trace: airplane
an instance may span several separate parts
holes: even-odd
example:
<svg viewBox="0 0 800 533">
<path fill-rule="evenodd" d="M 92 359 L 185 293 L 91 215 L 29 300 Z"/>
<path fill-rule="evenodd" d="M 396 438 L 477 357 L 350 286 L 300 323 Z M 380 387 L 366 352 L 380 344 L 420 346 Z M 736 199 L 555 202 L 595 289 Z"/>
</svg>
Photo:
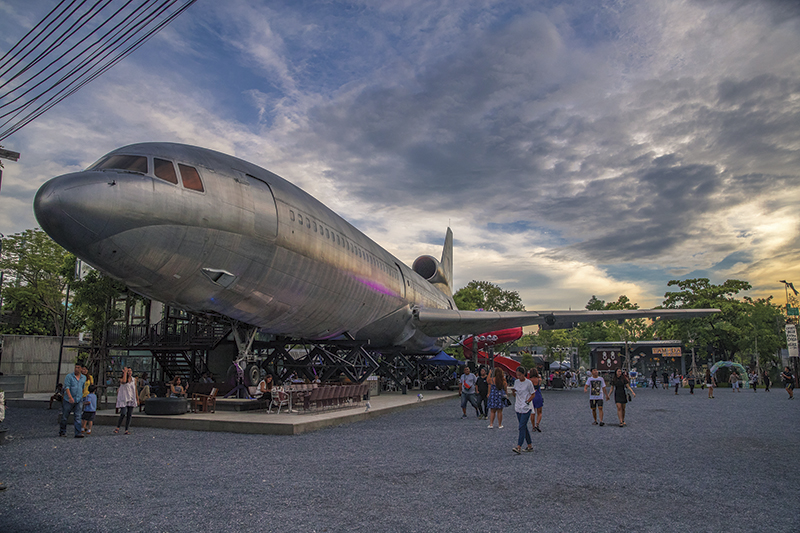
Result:
<svg viewBox="0 0 800 533">
<path fill-rule="evenodd" d="M 544 329 L 571 328 L 578 322 L 654 318 L 690 318 L 717 313 L 718 309 L 651 309 L 608 311 L 547 311 L 503 312 L 458 310 L 453 299 L 453 233 L 447 227 L 441 259 L 426 254 L 417 258 L 410 268 L 314 197 L 274 173 L 243 160 L 210 149 L 174 143 L 152 142 L 126 146 L 109 152 L 85 170 L 52 178 L 39 189 L 34 200 L 35 215 L 43 230 L 59 244 L 90 265 L 150 299 L 193 312 L 223 316 L 254 334 L 257 330 L 278 336 L 324 343 L 345 339 L 368 344 L 371 350 L 398 350 L 407 354 L 435 354 L 455 336 L 537 324 Z M 240 353 L 248 348 L 246 339 L 237 337 Z"/>
</svg>

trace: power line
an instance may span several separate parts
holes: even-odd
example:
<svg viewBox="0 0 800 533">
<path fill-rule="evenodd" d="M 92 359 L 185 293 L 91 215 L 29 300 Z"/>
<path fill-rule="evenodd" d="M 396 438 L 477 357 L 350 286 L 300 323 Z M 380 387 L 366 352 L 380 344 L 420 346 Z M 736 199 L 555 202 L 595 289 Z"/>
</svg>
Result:
<svg viewBox="0 0 800 533">
<path fill-rule="evenodd" d="M 0 126 L 0 141 L 11 135 L 108 70 L 137 49 L 192 5 L 197 0 L 185 0 L 178 6 L 179 0 L 99 0 L 83 10 L 86 0 L 75 5 L 78 0 L 66 4 L 63 0 L 0 59 L 0 89 L 7 89 L 0 97 Z M 104 18 L 98 15 L 116 1 L 114 12 Z M 47 62 L 36 71 L 32 72 L 35 66 Z M 110 24 L 112 28 L 99 35 Z"/>
</svg>

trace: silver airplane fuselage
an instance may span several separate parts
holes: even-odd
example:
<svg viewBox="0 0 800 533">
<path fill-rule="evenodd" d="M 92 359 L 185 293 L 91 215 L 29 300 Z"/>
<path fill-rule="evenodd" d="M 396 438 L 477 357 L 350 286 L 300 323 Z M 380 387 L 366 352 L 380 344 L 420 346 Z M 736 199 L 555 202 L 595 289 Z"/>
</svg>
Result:
<svg viewBox="0 0 800 533">
<path fill-rule="evenodd" d="M 123 282 L 133 290 L 152 299 L 195 312 L 213 312 L 273 334 L 302 339 L 319 340 L 334 339 L 347 334 L 378 347 L 397 347 L 416 352 L 436 351 L 440 343 L 412 326 L 412 308 L 455 309 L 452 297 L 419 275 L 316 199 L 284 179 L 251 163 L 212 150 L 171 143 L 143 143 L 116 149 L 85 171 L 55 177 L 40 188 L 34 203 L 36 216 L 43 229 L 59 244 L 99 270 Z"/>
</svg>

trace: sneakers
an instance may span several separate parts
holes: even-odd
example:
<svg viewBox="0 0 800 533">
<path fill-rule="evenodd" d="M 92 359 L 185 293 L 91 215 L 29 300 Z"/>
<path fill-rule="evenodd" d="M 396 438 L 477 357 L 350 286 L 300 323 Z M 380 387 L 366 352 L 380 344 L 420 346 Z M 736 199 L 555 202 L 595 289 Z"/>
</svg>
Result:
<svg viewBox="0 0 800 533">
<path fill-rule="evenodd" d="M 84 435 L 82 434 L 77 434 L 73 437 L 76 438 L 80 438 L 80 439 L 84 438 Z"/>
<path fill-rule="evenodd" d="M 526 448 L 522 450 L 525 452 L 533 452 L 533 448 L 531 447 L 526 447 Z"/>
<path fill-rule="evenodd" d="M 604 426 L 604 422 L 600 421 L 602 422 L 599 422 L 600 427 L 601 426 Z"/>
<path fill-rule="evenodd" d="M 504 427 L 505 426 L 501 425 L 497 428 L 499 429 L 503 429 Z"/>
<path fill-rule="evenodd" d="M 468 418 L 467 417 L 467 415 L 465 414 L 463 414 L 461 418 L 462 419 Z"/>
<path fill-rule="evenodd" d="M 522 454 L 521 453 L 521 448 L 517 446 L 512 448 L 512 451 L 518 455 Z"/>
<path fill-rule="evenodd" d="M 598 422 L 597 421 L 593 421 L 592 424 L 593 425 L 598 425 Z"/>
<path fill-rule="evenodd" d="M 488 425 L 487 428 L 492 429 L 493 429 L 493 425 Z"/>
</svg>

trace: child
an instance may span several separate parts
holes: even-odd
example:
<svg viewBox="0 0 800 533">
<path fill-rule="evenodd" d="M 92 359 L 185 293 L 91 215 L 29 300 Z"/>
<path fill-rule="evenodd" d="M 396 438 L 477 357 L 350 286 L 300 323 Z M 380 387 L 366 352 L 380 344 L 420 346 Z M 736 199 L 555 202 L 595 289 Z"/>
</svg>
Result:
<svg viewBox="0 0 800 533">
<path fill-rule="evenodd" d="M 93 423 L 95 416 L 97 404 L 97 397 L 95 393 L 97 386 L 95 385 L 90 385 L 88 389 L 88 394 L 83 398 L 84 406 L 82 418 L 83 433 L 87 436 L 90 436 L 92 432 Z"/>
</svg>

